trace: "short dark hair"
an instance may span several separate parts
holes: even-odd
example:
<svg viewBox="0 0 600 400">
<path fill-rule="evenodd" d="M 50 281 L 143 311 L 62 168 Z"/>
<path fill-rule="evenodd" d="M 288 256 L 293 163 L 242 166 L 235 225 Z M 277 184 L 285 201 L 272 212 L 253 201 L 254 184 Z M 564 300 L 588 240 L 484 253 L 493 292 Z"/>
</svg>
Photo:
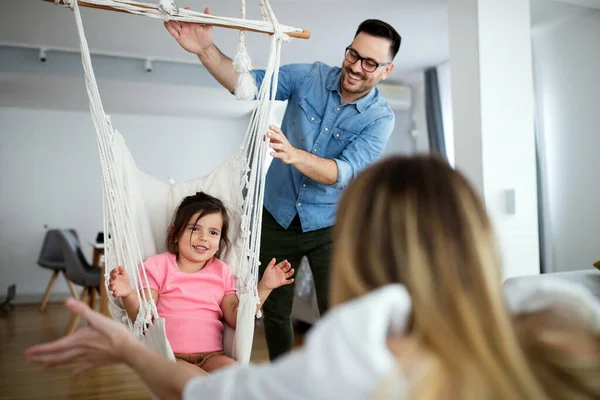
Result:
<svg viewBox="0 0 600 400">
<path fill-rule="evenodd" d="M 390 41 L 390 52 L 393 60 L 400 49 L 401 41 L 401 37 L 397 31 L 389 24 L 377 19 L 367 19 L 360 24 L 356 32 L 355 37 L 360 33 L 364 32 L 370 35 L 387 39 Z"/>
<path fill-rule="evenodd" d="M 198 192 L 194 195 L 185 197 L 180 204 L 174 214 L 172 225 L 167 237 L 167 247 L 168 251 L 178 257 L 179 255 L 178 246 L 177 242 L 183 234 L 187 224 L 194 214 L 200 212 L 196 222 L 203 217 L 210 214 L 219 213 L 222 215 L 223 222 L 219 247 L 214 257 L 221 258 L 226 252 L 231 244 L 228 238 L 229 218 L 226 208 L 221 200 L 203 192 Z"/>
</svg>

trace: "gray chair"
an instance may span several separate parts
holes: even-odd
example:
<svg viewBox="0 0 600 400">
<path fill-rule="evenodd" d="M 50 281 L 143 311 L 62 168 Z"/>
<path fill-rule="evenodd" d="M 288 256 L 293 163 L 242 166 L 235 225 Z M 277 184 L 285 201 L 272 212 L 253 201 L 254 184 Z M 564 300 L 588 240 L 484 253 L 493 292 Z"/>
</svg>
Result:
<svg viewBox="0 0 600 400">
<path fill-rule="evenodd" d="M 65 264 L 62 250 L 60 246 L 59 230 L 53 229 L 46 232 L 41 250 L 37 262 L 37 264 L 43 268 L 49 269 L 53 272 L 44 294 L 40 307 L 41 312 L 45 311 L 50 295 L 51 290 L 59 274 L 65 274 Z M 65 279 L 73 297 L 78 298 L 78 296 L 74 286 L 65 276 Z M 69 230 L 76 238 L 77 236 L 75 230 Z"/>
<path fill-rule="evenodd" d="M 76 235 L 70 230 L 63 229 L 58 231 L 58 240 L 64 259 L 66 275 L 67 279 L 73 283 L 84 287 L 80 297 L 80 300 L 89 304 L 91 308 L 95 308 L 95 298 L 96 292 L 99 292 L 101 281 L 101 269 L 93 266 L 88 263 L 81 250 L 79 241 Z M 73 316 L 67 329 L 67 334 L 72 333 L 76 328 L 79 321 L 78 317 Z"/>
</svg>

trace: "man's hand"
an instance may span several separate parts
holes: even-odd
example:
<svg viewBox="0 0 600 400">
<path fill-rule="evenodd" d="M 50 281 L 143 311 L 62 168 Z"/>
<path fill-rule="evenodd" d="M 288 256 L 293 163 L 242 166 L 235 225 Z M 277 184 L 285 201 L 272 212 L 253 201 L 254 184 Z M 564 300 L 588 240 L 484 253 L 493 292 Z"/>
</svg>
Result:
<svg viewBox="0 0 600 400">
<path fill-rule="evenodd" d="M 271 140 L 269 146 L 275 150 L 269 154 L 287 164 L 292 165 L 301 173 L 310 179 L 323 184 L 332 185 L 337 181 L 338 177 L 337 163 L 334 160 L 320 157 L 304 150 L 293 147 L 278 126 L 270 126 L 270 129 L 265 136 L 265 141 L 267 137 Z"/>
<path fill-rule="evenodd" d="M 279 127 L 271 125 L 270 128 L 271 130 L 267 132 L 266 137 L 270 139 L 270 143 L 269 146 L 275 151 L 270 154 L 274 157 L 279 159 L 286 164 L 294 165 L 294 164 L 300 162 L 301 152 L 290 144 L 288 140 Z"/>
<path fill-rule="evenodd" d="M 186 51 L 198 55 L 206 51 L 213 44 L 212 35 L 212 26 L 203 24 L 175 21 L 168 21 L 163 24 L 168 31 Z M 207 7 L 204 12 L 206 14 L 210 14 L 210 9 Z"/>
</svg>

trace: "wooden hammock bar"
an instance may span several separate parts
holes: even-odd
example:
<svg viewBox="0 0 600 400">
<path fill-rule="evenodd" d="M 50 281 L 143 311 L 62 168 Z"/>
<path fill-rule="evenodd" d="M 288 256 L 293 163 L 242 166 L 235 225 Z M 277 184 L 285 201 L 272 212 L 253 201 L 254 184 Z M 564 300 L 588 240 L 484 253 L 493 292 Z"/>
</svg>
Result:
<svg viewBox="0 0 600 400">
<path fill-rule="evenodd" d="M 78 0 L 78 4 L 80 7 L 84 7 L 104 10 L 135 14 L 123 9 L 121 9 L 105 5 L 94 4 L 83 0 Z M 217 22 L 213 23 L 206 22 L 205 24 L 224 28 L 262 33 L 273 34 L 273 32 L 266 32 L 261 30 L 240 26 L 235 26 L 220 24 Z M 306 30 L 301 31 L 286 32 L 287 35 L 294 38 L 303 39 L 310 39 L 310 31 Z M 153 9 L 158 9 L 158 6 L 138 3 L 128 3 L 124 1 L 122 3 L 140 8 Z M 178 20 L 185 21 L 185 18 L 175 15 L 169 19 L 177 21 Z M 46 2 L 55 3 L 55 0 L 42 0 Z M 242 22 L 245 20 L 239 19 L 231 19 Z"/>
</svg>

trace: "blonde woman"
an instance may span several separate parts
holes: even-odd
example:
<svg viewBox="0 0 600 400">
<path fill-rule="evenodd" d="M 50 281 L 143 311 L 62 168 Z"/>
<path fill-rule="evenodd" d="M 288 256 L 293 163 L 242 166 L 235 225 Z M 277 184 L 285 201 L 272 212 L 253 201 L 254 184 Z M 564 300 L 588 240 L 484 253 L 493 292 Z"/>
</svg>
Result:
<svg viewBox="0 0 600 400">
<path fill-rule="evenodd" d="M 82 361 L 81 370 L 109 363 L 124 362 L 139 374 L 152 391 L 164 399 L 351 399 L 386 398 L 402 399 L 600 399 L 600 305 L 584 288 L 552 281 L 526 286 L 507 286 L 506 301 L 501 282 L 500 263 L 490 222 L 481 201 L 464 177 L 442 161 L 431 157 L 393 157 L 377 163 L 360 174 L 343 195 L 336 220 L 332 271 L 331 300 L 333 307 L 311 330 L 303 347 L 271 364 L 228 367 L 213 374 L 200 376 L 155 355 L 133 339 L 124 327 L 92 311 L 83 304 L 70 299 L 68 307 L 88 320 L 90 325 L 63 339 L 30 348 L 25 355 L 31 361 L 48 367 Z"/>
</svg>

